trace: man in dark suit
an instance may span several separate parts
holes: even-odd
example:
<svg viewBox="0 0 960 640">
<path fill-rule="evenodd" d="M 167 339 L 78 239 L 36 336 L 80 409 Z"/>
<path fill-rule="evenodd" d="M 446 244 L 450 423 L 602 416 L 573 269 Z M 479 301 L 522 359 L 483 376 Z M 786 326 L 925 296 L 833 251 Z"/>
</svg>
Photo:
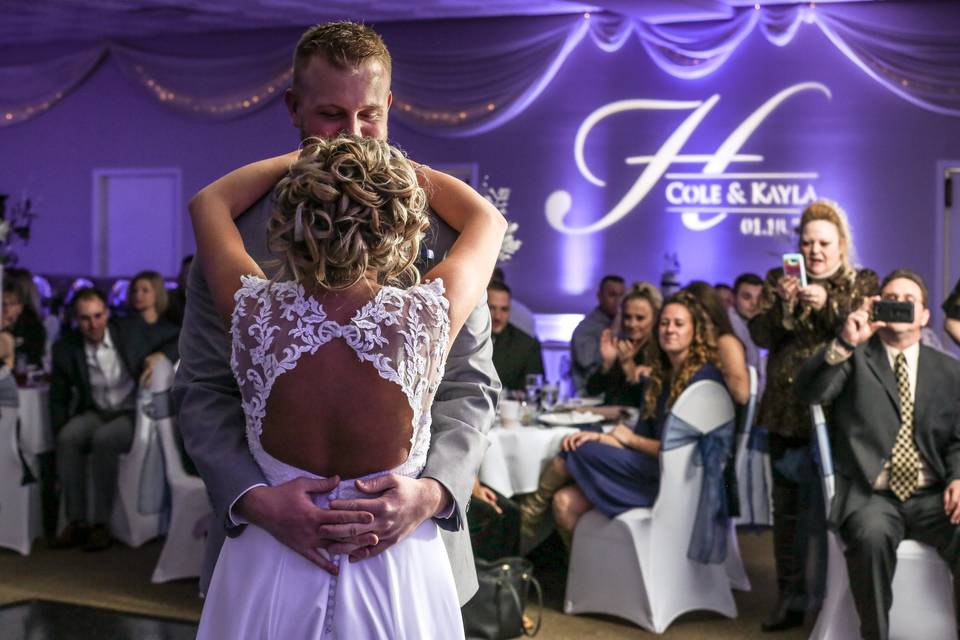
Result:
<svg viewBox="0 0 960 640">
<path fill-rule="evenodd" d="M 921 330 L 929 320 L 926 288 L 918 275 L 904 268 L 891 273 L 882 284 L 881 299 L 913 303 L 914 322 L 885 323 L 872 321 L 872 307 L 878 298 L 870 299 L 848 317 L 839 337 L 801 366 L 794 389 L 802 400 L 812 403 L 832 403 L 831 421 L 837 492 L 831 508 L 830 523 L 842 536 L 852 592 L 861 622 L 861 635 L 868 640 L 887 638 L 897 546 L 906 537 L 934 546 L 956 576 L 960 573 L 960 445 L 960 362 L 920 344 Z"/>
<path fill-rule="evenodd" d="M 534 337 L 525 333 L 510 323 L 512 296 L 511 291 L 507 285 L 500 281 L 492 280 L 487 289 L 487 303 L 491 316 L 491 328 L 493 344 L 493 363 L 504 389 L 513 391 L 524 390 L 526 386 L 526 375 L 531 374 L 544 374 L 541 343 Z"/>
<path fill-rule="evenodd" d="M 166 355 L 176 359 L 176 338 L 163 344 L 151 344 L 132 319 L 111 320 L 105 299 L 97 289 L 88 288 L 77 291 L 72 304 L 74 315 L 78 323 L 80 333 L 67 335 L 54 344 L 50 400 L 51 422 L 57 438 L 56 459 L 69 524 L 51 546 L 61 548 L 85 545 L 84 549 L 93 551 L 108 548 L 112 542 L 107 528 L 114 499 L 119 455 L 130 449 L 133 438 L 137 383 L 147 363 Z M 87 525 L 86 456 L 89 452 L 93 460 L 94 508 L 93 529 Z"/>
</svg>

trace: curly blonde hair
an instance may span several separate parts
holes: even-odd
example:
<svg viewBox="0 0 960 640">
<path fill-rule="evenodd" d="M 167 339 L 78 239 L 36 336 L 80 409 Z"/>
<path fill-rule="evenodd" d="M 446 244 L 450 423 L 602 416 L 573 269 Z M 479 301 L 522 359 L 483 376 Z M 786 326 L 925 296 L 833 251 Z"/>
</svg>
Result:
<svg viewBox="0 0 960 640">
<path fill-rule="evenodd" d="M 649 379 L 645 392 L 643 418 L 656 418 L 657 403 L 665 384 L 670 384 L 670 390 L 666 406 L 668 410 L 686 387 L 689 381 L 704 365 L 709 363 L 719 367 L 715 331 L 706 312 L 695 296 L 687 291 L 681 291 L 667 298 L 657 317 L 657 328 L 664 310 L 671 305 L 681 305 L 689 311 L 694 325 L 694 333 L 688 354 L 679 371 L 675 373 L 671 370 L 671 364 L 667 356 L 661 349 L 657 357 L 653 362 Z"/>
<path fill-rule="evenodd" d="M 327 289 L 345 289 L 359 282 L 369 270 L 375 271 L 380 284 L 411 286 L 419 282 L 420 275 L 414 264 L 418 256 L 421 238 L 429 226 L 426 195 L 419 185 L 414 167 L 403 152 L 383 141 L 343 134 L 333 139 L 307 138 L 298 160 L 273 191 L 275 210 L 268 223 L 268 249 L 280 258 L 281 268 L 275 279 L 288 275 L 299 282 L 316 283 Z M 297 216 L 300 211 L 302 238 L 297 237 Z"/>
</svg>

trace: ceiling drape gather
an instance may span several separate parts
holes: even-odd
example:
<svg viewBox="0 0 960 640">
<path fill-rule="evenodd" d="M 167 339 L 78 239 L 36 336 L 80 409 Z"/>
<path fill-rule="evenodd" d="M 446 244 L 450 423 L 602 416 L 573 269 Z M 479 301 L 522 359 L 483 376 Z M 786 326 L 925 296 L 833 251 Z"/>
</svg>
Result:
<svg viewBox="0 0 960 640">
<path fill-rule="evenodd" d="M 549 86 L 570 55 L 587 40 L 605 52 L 615 52 L 634 36 L 661 70 L 683 80 L 707 77 L 723 66 L 746 38 L 758 29 L 772 45 L 789 46 L 802 25 L 815 25 L 860 69 L 893 93 L 921 108 L 951 116 L 960 116 L 960 6 L 948 4 L 857 3 L 840 5 L 798 5 L 739 9 L 728 21 L 653 25 L 620 15 L 596 14 L 426 21 L 377 25 L 393 55 L 394 118 L 419 131 L 444 138 L 478 135 L 497 128 L 524 112 Z M 106 57 L 116 62 L 126 78 L 164 106 L 193 117 L 218 120 L 241 117 L 272 103 L 290 85 L 292 44 L 238 55 L 225 45 L 211 46 L 202 56 L 195 51 L 188 54 L 152 41 L 150 45 L 108 42 L 30 63 L 0 55 L 0 126 L 13 126 L 43 114 L 91 77 Z M 288 42 L 294 43 L 300 34 L 292 31 Z"/>
</svg>

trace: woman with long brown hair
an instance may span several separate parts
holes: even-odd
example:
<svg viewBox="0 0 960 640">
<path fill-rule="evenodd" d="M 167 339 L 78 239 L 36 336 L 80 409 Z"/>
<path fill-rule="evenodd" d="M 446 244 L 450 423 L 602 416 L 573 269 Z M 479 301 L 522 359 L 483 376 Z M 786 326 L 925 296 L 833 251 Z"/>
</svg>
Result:
<svg viewBox="0 0 960 640">
<path fill-rule="evenodd" d="M 561 454 L 554 458 L 541 477 L 538 489 L 522 506 L 522 535 L 529 539 L 533 537 L 540 520 L 551 504 L 559 533 L 568 545 L 579 516 L 595 507 L 610 519 L 631 508 L 651 506 L 658 495 L 660 471 L 658 458 L 663 427 L 670 409 L 683 391 L 692 383 L 706 379 L 722 382 L 713 328 L 703 308 L 692 294 L 680 291 L 666 301 L 658 316 L 657 327 L 659 354 L 653 362 L 643 398 L 642 416 L 633 427 L 620 423 L 608 435 L 585 430 L 564 438 Z"/>
</svg>

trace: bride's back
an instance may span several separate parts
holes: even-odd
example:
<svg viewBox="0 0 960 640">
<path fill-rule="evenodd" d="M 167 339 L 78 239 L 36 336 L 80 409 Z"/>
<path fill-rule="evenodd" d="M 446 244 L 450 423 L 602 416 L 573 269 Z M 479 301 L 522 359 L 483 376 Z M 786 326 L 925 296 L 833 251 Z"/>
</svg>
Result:
<svg viewBox="0 0 960 640">
<path fill-rule="evenodd" d="M 430 406 L 442 375 L 450 325 L 443 284 L 440 280 L 406 289 L 382 287 L 372 298 L 364 285 L 347 292 L 310 295 L 297 281 L 274 283 L 258 277 L 243 276 L 232 321 L 233 353 L 231 364 L 240 387 L 251 449 L 271 481 L 282 481 L 290 470 L 274 467 L 274 461 L 321 476 L 357 477 L 388 470 L 415 475 L 423 465 L 430 438 Z"/>
<path fill-rule="evenodd" d="M 361 361 L 354 349 L 343 339 L 333 339 L 319 348 L 315 353 L 302 355 L 294 368 L 277 379 L 267 401 L 261 443 L 266 452 L 285 463 L 324 477 L 338 475 L 343 478 L 352 478 L 395 467 L 405 461 L 410 450 L 413 411 L 401 386 L 382 377 L 372 363 Z M 346 327 L 352 314 L 336 314 L 337 296 L 329 296 L 324 302 L 330 318 Z"/>
</svg>

